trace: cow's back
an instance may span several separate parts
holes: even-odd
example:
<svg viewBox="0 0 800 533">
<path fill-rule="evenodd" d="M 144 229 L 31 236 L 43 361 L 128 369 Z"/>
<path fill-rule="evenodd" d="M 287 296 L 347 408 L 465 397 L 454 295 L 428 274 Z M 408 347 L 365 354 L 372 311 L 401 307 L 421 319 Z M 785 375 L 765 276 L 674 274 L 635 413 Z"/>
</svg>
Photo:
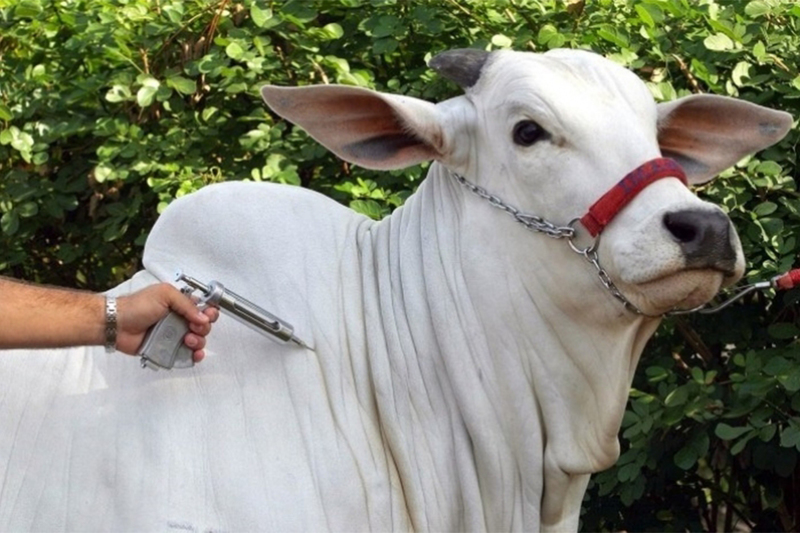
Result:
<svg viewBox="0 0 800 533">
<path fill-rule="evenodd" d="M 393 463 L 381 438 L 365 356 L 363 296 L 357 241 L 372 223 L 317 194 L 294 188 L 247 183 L 215 185 L 175 202 L 155 225 L 145 251 L 145 270 L 112 291 L 121 295 L 159 280 L 171 280 L 177 268 L 203 281 L 215 279 L 294 324 L 298 335 L 316 348 L 314 352 L 273 343 L 223 315 L 209 337 L 207 359 L 193 369 L 155 372 L 139 369 L 137 359 L 103 353 L 103 348 L 5 352 L 0 359 L 0 480 L 0 530 L 233 530 L 408 529 L 407 515 Z"/>
</svg>

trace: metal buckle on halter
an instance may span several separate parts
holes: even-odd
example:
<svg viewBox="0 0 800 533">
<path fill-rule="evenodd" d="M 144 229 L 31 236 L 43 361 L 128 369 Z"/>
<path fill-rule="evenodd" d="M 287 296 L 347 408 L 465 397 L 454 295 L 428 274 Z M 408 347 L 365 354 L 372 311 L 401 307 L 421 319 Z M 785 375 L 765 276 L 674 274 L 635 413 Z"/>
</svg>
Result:
<svg viewBox="0 0 800 533">
<path fill-rule="evenodd" d="M 615 285 L 606 271 L 600 265 L 598 251 L 599 243 L 603 228 L 625 205 L 634 196 L 653 181 L 664 177 L 676 177 L 686 184 L 687 180 L 677 163 L 661 158 L 657 158 L 637 167 L 607 193 L 591 206 L 586 215 L 574 218 L 565 226 L 559 226 L 535 215 L 525 214 L 479 186 L 473 184 L 461 175 L 452 173 L 459 183 L 494 207 L 505 211 L 528 229 L 558 239 L 566 239 L 571 250 L 585 258 L 595 269 L 601 283 L 612 296 L 622 303 L 625 309 L 633 313 L 650 318 L 655 318 L 699 312 L 704 314 L 717 312 L 749 293 L 766 288 L 787 289 L 800 285 L 800 268 L 775 277 L 769 281 L 759 282 L 742 287 L 733 296 L 716 306 L 707 304 L 684 310 L 673 309 L 658 315 L 652 315 L 645 313 L 627 299 Z M 576 242 L 578 234 L 576 223 L 579 223 L 594 240 L 587 246 L 581 248 Z"/>
<path fill-rule="evenodd" d="M 576 223 L 580 222 L 580 217 L 576 217 L 571 220 L 566 226 L 573 229 L 572 235 L 567 238 L 567 242 L 570 248 L 576 253 L 585 257 L 596 251 L 599 245 L 600 238 L 600 234 L 592 238 L 591 244 L 583 248 L 578 247 L 575 242 L 579 232 L 576 229 Z"/>
</svg>

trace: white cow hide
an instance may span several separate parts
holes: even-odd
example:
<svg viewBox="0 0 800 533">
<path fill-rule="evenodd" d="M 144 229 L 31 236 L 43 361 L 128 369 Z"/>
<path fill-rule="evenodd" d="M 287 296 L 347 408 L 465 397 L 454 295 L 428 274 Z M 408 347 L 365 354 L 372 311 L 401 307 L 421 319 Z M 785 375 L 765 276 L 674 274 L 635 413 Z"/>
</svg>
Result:
<svg viewBox="0 0 800 533">
<path fill-rule="evenodd" d="M 312 191 L 264 183 L 224 183 L 175 201 L 155 225 L 146 246 L 143 271 L 112 292 L 120 295 L 159 280 L 171 280 L 176 268 L 202 280 L 217 279 L 295 325 L 298 336 L 314 345 L 314 351 L 275 344 L 223 315 L 209 338 L 207 360 L 190 370 L 140 371 L 137 359 L 105 354 L 101 348 L 5 352 L 0 359 L 0 531 L 202 531 L 575 530 L 588 475 L 611 465 L 618 456 L 617 434 L 637 359 L 659 320 L 631 314 L 603 288 L 594 269 L 563 243 L 529 231 L 453 180 L 455 171 L 521 209 L 565 225 L 633 168 L 663 152 L 681 161 L 693 182 L 706 180 L 744 155 L 778 141 L 791 125 L 787 115 L 725 98 L 706 96 L 656 106 L 644 85 L 630 72 L 587 52 L 557 51 L 544 54 L 454 51 L 434 59 L 435 69 L 465 86 L 467 94 L 439 104 L 347 87 L 265 88 L 267 103 L 345 159 L 371 168 L 400 168 L 433 158 L 428 177 L 404 206 L 382 222 L 371 221 Z M 734 231 L 720 236 L 720 245 L 732 254 L 724 264 L 690 262 L 663 221 L 664 214 L 684 210 L 720 213 L 669 177 L 647 187 L 604 232 L 599 259 L 627 299 L 651 315 L 704 302 L 741 275 L 744 261 Z M 536 121 L 546 134 L 530 146 L 517 145 L 513 132 L 521 121 Z"/>
</svg>

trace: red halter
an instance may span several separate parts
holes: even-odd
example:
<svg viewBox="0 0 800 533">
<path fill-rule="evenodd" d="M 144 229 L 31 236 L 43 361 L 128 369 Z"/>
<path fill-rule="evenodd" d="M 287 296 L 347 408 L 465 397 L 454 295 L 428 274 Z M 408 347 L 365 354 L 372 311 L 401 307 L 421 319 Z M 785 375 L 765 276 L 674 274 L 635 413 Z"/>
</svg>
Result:
<svg viewBox="0 0 800 533">
<path fill-rule="evenodd" d="M 592 237 L 596 237 L 615 216 L 640 192 L 646 187 L 658 179 L 672 177 L 679 179 L 688 187 L 688 183 L 685 173 L 679 164 L 669 158 L 656 158 L 645 163 L 633 170 L 591 206 L 588 211 L 580 220 L 581 224 L 588 230 Z"/>
<path fill-rule="evenodd" d="M 651 160 L 633 170 L 591 206 L 586 214 L 579 220 L 592 237 L 596 237 L 633 198 L 646 187 L 655 181 L 662 178 L 673 177 L 682 181 L 684 185 L 689 186 L 685 173 L 678 163 L 670 159 L 661 157 Z M 769 281 L 752 284 L 721 305 L 699 312 L 715 312 L 754 289 L 758 289 L 770 287 L 781 290 L 787 290 L 800 285 L 800 269 L 794 269 L 784 274 L 776 276 Z"/>
<path fill-rule="evenodd" d="M 658 179 L 671 177 L 679 179 L 683 184 L 688 186 L 688 180 L 681 166 L 671 159 L 661 157 L 646 162 L 629 173 L 590 207 L 587 213 L 580 218 L 573 219 L 567 226 L 559 226 L 537 216 L 522 213 L 516 208 L 504 202 L 481 187 L 469 182 L 461 175 L 453 174 L 456 180 L 475 194 L 488 202 L 493 206 L 506 212 L 531 231 L 543 233 L 553 238 L 566 239 L 572 250 L 584 256 L 597 270 L 601 281 L 614 297 L 623 302 L 625 308 L 635 313 L 647 316 L 627 299 L 614 285 L 607 273 L 601 268 L 597 252 L 597 240 L 585 248 L 579 248 L 572 242 L 575 237 L 574 223 L 580 221 L 593 238 L 597 237 L 612 220 L 638 193 Z M 689 310 L 674 310 L 663 314 L 662 316 L 695 312 L 706 313 L 714 313 L 726 307 L 731 303 L 754 290 L 770 288 L 786 290 L 800 285 L 800 269 L 796 269 L 766 281 L 758 282 L 742 287 L 737 293 L 721 304 L 713 307 L 705 305 Z"/>
</svg>

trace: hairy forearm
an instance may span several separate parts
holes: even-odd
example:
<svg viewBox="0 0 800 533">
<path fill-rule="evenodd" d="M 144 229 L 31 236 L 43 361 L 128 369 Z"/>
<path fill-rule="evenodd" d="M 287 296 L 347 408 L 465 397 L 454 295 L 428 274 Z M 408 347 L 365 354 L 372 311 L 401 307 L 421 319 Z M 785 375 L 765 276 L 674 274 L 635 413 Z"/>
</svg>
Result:
<svg viewBox="0 0 800 533">
<path fill-rule="evenodd" d="M 0 348 L 59 347 L 81 345 L 101 345 L 104 341 L 105 309 L 103 296 L 88 292 L 30 285 L 0 277 Z"/>
</svg>

